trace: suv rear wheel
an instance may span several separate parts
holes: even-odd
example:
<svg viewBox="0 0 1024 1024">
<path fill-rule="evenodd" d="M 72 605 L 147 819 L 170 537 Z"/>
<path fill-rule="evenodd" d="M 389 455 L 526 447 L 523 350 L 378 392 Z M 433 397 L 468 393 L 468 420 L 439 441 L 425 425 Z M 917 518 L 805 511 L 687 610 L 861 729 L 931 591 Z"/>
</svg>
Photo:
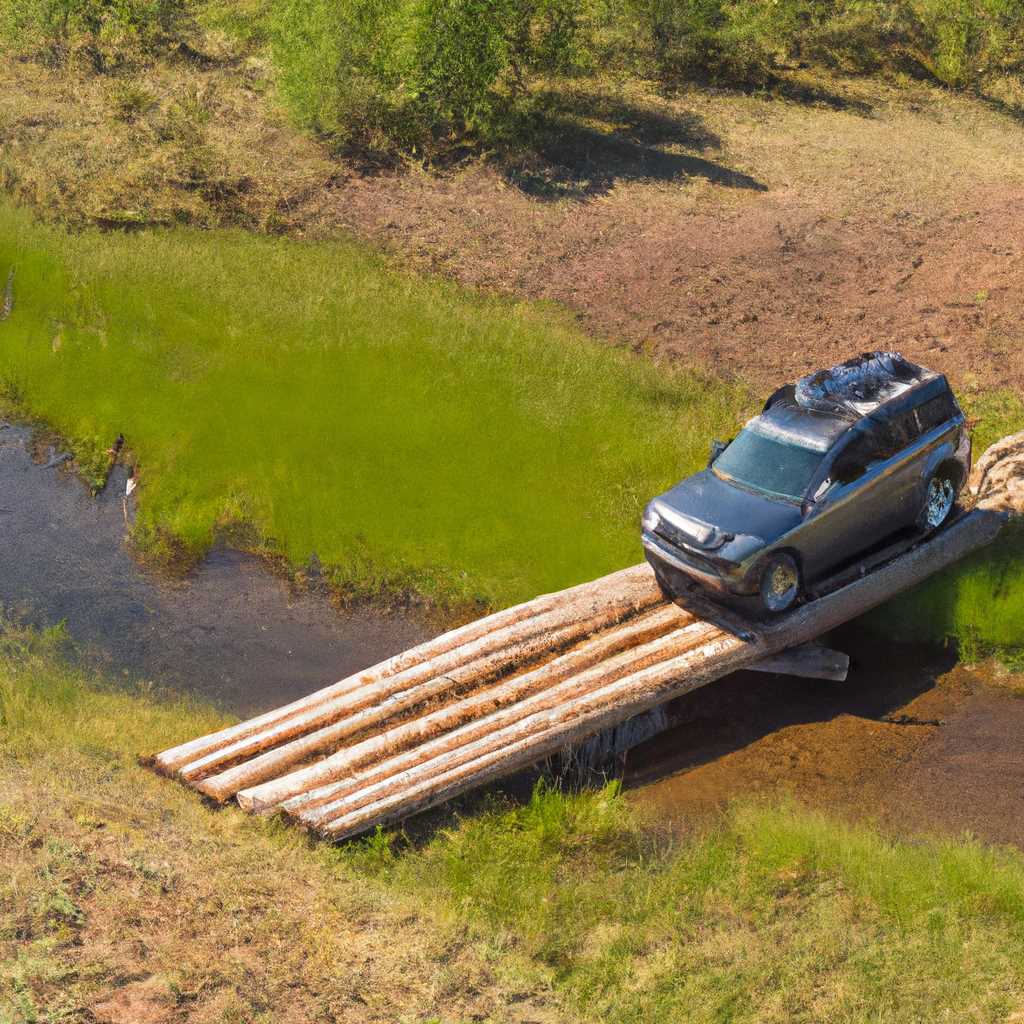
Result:
<svg viewBox="0 0 1024 1024">
<path fill-rule="evenodd" d="M 767 559 L 762 570 L 760 580 L 760 596 L 762 605 L 766 611 L 775 614 L 789 610 L 797 601 L 801 594 L 802 584 L 799 566 L 795 558 L 787 552 L 777 552 Z"/>
<path fill-rule="evenodd" d="M 938 469 L 931 475 L 925 490 L 925 500 L 918 519 L 918 527 L 924 532 L 930 532 L 939 528 L 948 518 L 956 502 L 957 490 L 948 470 Z"/>
</svg>

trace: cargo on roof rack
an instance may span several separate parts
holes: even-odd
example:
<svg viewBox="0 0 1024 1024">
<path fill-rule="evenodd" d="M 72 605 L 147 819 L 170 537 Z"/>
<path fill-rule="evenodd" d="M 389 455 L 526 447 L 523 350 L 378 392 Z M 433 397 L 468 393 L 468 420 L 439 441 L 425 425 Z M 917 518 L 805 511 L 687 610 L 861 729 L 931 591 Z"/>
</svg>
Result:
<svg viewBox="0 0 1024 1024">
<path fill-rule="evenodd" d="M 865 353 L 829 368 L 802 377 L 795 386 L 794 397 L 797 404 L 808 410 L 856 418 L 866 415 L 880 406 L 925 382 L 936 379 L 939 375 L 907 360 L 898 352 L 876 351 Z"/>
</svg>

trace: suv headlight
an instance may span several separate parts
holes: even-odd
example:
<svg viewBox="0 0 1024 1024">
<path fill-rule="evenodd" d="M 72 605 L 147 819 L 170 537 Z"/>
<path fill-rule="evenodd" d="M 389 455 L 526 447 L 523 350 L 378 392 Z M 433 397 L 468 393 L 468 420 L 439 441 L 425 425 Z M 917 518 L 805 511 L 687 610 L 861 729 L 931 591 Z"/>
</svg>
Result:
<svg viewBox="0 0 1024 1024">
<path fill-rule="evenodd" d="M 648 503 L 642 518 L 642 528 L 650 533 L 655 531 L 660 522 L 660 516 L 652 503 Z"/>
</svg>

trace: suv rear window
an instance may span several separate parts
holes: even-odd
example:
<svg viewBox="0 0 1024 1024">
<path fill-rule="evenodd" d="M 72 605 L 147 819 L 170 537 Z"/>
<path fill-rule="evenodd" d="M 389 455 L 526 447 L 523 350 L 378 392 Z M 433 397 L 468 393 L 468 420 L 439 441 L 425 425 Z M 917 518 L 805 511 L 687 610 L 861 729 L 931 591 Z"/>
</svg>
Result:
<svg viewBox="0 0 1024 1024">
<path fill-rule="evenodd" d="M 927 432 L 953 418 L 957 411 L 952 395 L 947 392 L 934 397 L 923 403 L 916 410 L 919 424 L 922 432 Z"/>
</svg>

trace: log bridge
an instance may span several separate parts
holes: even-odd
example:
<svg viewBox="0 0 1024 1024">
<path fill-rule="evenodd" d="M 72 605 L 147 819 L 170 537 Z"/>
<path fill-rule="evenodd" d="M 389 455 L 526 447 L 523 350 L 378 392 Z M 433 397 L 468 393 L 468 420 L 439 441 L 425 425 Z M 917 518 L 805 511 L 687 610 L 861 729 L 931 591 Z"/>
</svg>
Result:
<svg viewBox="0 0 1024 1024">
<path fill-rule="evenodd" d="M 792 611 L 766 623 L 749 621 L 696 595 L 671 603 L 664 598 L 649 567 L 644 563 L 558 593 L 543 596 L 474 621 L 278 709 L 164 751 L 149 759 L 152 766 L 220 804 L 234 798 L 247 812 L 279 812 L 323 836 L 337 841 L 421 812 L 466 791 L 539 762 L 738 669 L 756 667 L 779 670 L 779 655 L 807 643 L 919 582 L 994 539 L 1005 519 L 998 513 L 978 509 L 964 514 L 925 541 L 883 552 Z"/>
</svg>

